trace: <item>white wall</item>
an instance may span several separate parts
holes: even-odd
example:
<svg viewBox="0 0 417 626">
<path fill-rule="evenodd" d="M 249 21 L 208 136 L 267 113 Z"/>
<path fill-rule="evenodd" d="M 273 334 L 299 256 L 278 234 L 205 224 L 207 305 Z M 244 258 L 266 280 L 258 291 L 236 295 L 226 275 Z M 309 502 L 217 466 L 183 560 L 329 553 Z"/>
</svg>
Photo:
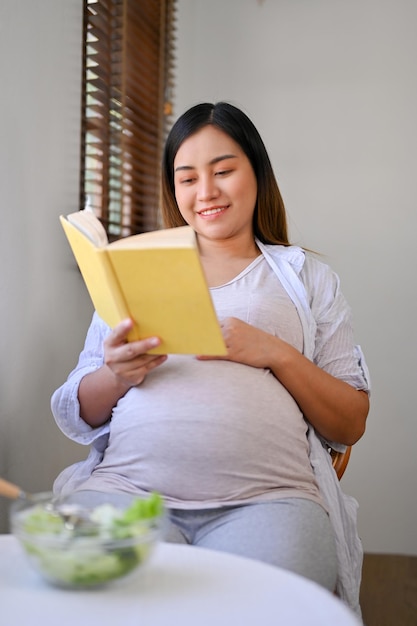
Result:
<svg viewBox="0 0 417 626">
<path fill-rule="evenodd" d="M 343 288 L 354 310 L 357 336 L 366 352 L 373 379 L 372 407 L 367 434 L 355 447 L 343 486 L 360 501 L 359 524 L 366 551 L 417 553 L 416 443 L 417 435 L 414 395 L 416 376 L 416 312 L 414 242 L 417 214 L 412 204 L 415 195 L 417 87 L 415 69 L 417 4 L 412 0 L 263 0 L 179 0 L 177 114 L 197 101 L 227 99 L 244 108 L 264 135 L 289 212 L 293 240 L 321 251 L 341 276 Z M 0 474 L 20 483 L 28 490 L 49 489 L 59 470 L 86 454 L 86 450 L 68 442 L 54 424 L 49 405 L 50 396 L 76 362 L 91 315 L 91 306 L 58 222 L 58 215 L 77 209 L 78 195 L 80 74 L 81 68 L 81 0 L 2 0 L 0 4 L 0 178 L 2 227 L 0 231 L 0 321 L 1 325 L 0 396 Z M 6 528 L 7 505 L 0 500 L 0 533 Z"/>
<path fill-rule="evenodd" d="M 416 453 L 417 429 L 415 391 L 417 369 L 415 247 L 417 224 L 415 181 L 417 166 L 417 81 L 416 76 L 417 40 L 415 36 L 417 5 L 413 0 L 262 0 L 179 0 L 176 115 L 199 101 L 228 100 L 244 109 L 259 128 L 269 151 L 289 213 L 292 241 L 320 251 L 341 277 L 343 290 L 353 308 L 357 340 L 365 350 L 373 381 L 372 407 L 366 435 L 355 447 L 342 486 L 359 500 L 359 527 L 366 551 L 417 553 L 417 512 Z"/>
<path fill-rule="evenodd" d="M 69 442 L 57 429 L 50 410 L 50 395 L 75 364 L 91 314 L 90 304 L 58 221 L 58 216 L 77 209 L 80 123 L 81 32 L 82 2 L 77 0 L 2 0 L 0 4 L 0 70 L 1 90 L 0 113 L 0 205 L 2 224 L 0 231 L 0 319 L 1 327 L 0 398 L 0 474 L 20 484 L 27 490 L 48 490 L 60 469 L 85 455 L 86 451 Z M 8 503 L 0 499 L 0 533 L 7 528 Z"/>
</svg>

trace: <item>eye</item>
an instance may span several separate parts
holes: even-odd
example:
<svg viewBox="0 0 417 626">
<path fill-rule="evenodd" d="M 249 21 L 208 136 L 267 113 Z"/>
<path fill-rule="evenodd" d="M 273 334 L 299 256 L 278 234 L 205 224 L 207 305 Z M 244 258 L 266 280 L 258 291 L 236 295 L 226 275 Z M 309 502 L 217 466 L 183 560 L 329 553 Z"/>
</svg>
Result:
<svg viewBox="0 0 417 626">
<path fill-rule="evenodd" d="M 216 176 L 220 176 L 221 177 L 226 176 L 232 172 L 234 170 L 228 169 L 224 170 L 220 170 L 215 173 Z"/>
<path fill-rule="evenodd" d="M 184 178 L 180 178 L 178 181 L 179 184 L 183 185 L 187 185 L 191 184 L 195 181 L 195 177 L 186 177 Z"/>
</svg>

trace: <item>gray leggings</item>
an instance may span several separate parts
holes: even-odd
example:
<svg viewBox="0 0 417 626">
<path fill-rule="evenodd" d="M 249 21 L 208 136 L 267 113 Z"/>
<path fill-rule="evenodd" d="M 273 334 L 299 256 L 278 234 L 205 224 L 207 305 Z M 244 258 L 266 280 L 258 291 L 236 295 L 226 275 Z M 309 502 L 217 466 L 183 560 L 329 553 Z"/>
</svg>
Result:
<svg viewBox="0 0 417 626">
<path fill-rule="evenodd" d="M 239 506 L 200 510 L 189 510 L 171 509 L 164 539 L 169 542 L 184 543 L 235 554 L 259 560 L 289 570 L 314 581 L 331 591 L 335 589 L 337 574 L 337 560 L 334 534 L 328 515 L 321 506 L 307 499 L 295 498 L 288 498 L 274 501 Z"/>
</svg>

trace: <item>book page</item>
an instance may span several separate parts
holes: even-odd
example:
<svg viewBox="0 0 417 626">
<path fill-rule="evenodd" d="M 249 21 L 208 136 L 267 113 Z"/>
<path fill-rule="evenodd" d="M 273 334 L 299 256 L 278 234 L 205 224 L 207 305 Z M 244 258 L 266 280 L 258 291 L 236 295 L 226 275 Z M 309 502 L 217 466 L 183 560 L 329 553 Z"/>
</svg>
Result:
<svg viewBox="0 0 417 626">
<path fill-rule="evenodd" d="M 142 233 L 126 237 L 113 242 L 108 245 L 108 249 L 131 249 L 140 248 L 144 249 L 163 248 L 197 248 L 197 243 L 194 230 L 189 226 L 183 226 L 174 228 L 164 229 Z"/>
<path fill-rule="evenodd" d="M 67 220 L 76 227 L 94 244 L 98 247 L 105 247 L 108 243 L 108 238 L 104 227 L 100 221 L 91 210 L 86 209 L 68 215 Z"/>
</svg>

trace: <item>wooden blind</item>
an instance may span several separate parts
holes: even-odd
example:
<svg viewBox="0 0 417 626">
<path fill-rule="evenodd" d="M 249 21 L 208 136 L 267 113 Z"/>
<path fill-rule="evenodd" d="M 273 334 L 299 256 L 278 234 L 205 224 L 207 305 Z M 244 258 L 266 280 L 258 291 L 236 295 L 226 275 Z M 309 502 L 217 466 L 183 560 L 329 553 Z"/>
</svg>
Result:
<svg viewBox="0 0 417 626">
<path fill-rule="evenodd" d="M 80 208 L 91 207 L 101 220 L 111 239 L 160 228 L 159 199 L 159 186 L 161 153 L 166 134 L 171 122 L 171 100 L 174 83 L 174 44 L 176 0 L 84 0 L 84 43 L 83 76 L 81 189 Z"/>
</svg>

